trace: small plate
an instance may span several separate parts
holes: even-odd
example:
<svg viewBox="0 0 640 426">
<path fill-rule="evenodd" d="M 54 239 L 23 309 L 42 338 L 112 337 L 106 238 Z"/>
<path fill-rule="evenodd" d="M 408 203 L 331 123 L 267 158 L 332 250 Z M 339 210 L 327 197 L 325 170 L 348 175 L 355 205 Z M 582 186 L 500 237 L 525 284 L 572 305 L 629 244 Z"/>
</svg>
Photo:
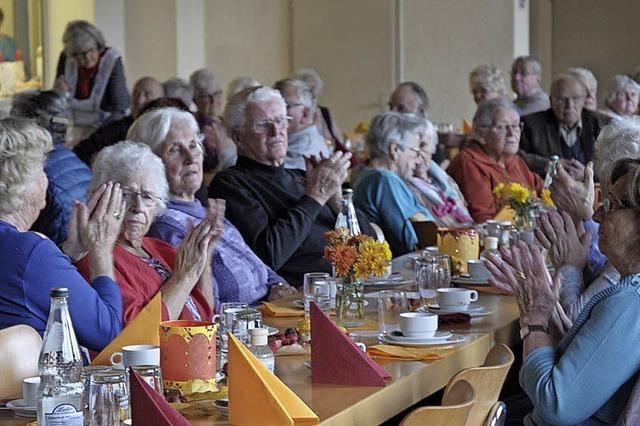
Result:
<svg viewBox="0 0 640 426">
<path fill-rule="evenodd" d="M 393 345 L 404 346 L 412 346 L 417 347 L 439 345 L 446 345 L 460 343 L 465 342 L 469 338 L 463 335 L 457 334 L 452 334 L 447 338 L 425 340 L 423 341 L 417 341 L 413 340 L 409 341 L 401 341 L 391 337 L 385 334 L 381 334 L 378 338 L 380 342 L 389 344 Z"/>
<path fill-rule="evenodd" d="M 416 310 L 422 312 L 429 312 L 439 314 L 465 313 L 473 317 L 480 317 L 487 316 L 493 314 L 496 310 L 480 305 L 474 306 L 474 309 L 469 309 L 465 311 L 458 310 L 450 311 L 448 310 L 444 311 L 439 309 L 437 304 L 435 305 L 430 304 L 426 306 L 422 306 Z"/>
<path fill-rule="evenodd" d="M 213 405 L 221 412 L 223 416 L 227 416 L 228 414 L 228 400 L 229 399 L 226 398 L 222 399 L 218 399 L 213 401 Z M 227 403 L 225 405 L 224 401 L 225 402 Z"/>
<path fill-rule="evenodd" d="M 226 376 L 222 371 L 217 371 L 215 375 L 215 382 L 218 383 L 227 377 Z"/>
<path fill-rule="evenodd" d="M 366 293 L 365 292 L 364 297 L 368 299 L 377 299 L 380 293 L 380 291 L 375 291 L 373 292 Z M 405 292 L 406 298 L 409 299 L 420 299 L 420 296 L 418 292 Z M 434 292 L 434 298 L 435 296 L 435 290 Z"/>
<path fill-rule="evenodd" d="M 275 327 L 269 326 L 265 324 L 262 325 L 268 329 L 268 336 L 272 336 L 277 334 L 279 333 L 279 329 Z"/>
<path fill-rule="evenodd" d="M 469 314 L 483 310 L 484 307 L 482 305 L 470 304 L 466 310 L 453 308 L 441 309 L 437 303 L 427 303 L 427 309 L 434 312 L 447 313 L 467 313 Z"/>
<path fill-rule="evenodd" d="M 412 280 L 406 278 L 399 274 L 393 274 L 387 277 L 373 278 L 364 281 L 364 286 L 392 286 L 410 284 L 412 283 Z"/>
<path fill-rule="evenodd" d="M 15 415 L 19 417 L 30 418 L 37 418 L 37 407 L 30 407 L 26 405 L 26 401 L 23 399 L 17 399 L 12 401 L 8 401 L 5 406 L 13 411 Z"/>
<path fill-rule="evenodd" d="M 488 279 L 484 279 L 476 278 L 469 276 L 461 275 L 457 275 L 459 276 L 452 276 L 451 278 L 451 282 L 459 284 L 476 285 L 489 285 Z"/>
<path fill-rule="evenodd" d="M 422 337 L 410 337 L 404 336 L 401 331 L 394 331 L 385 335 L 389 338 L 396 341 L 403 342 L 427 342 L 433 340 L 439 340 L 446 339 L 452 336 L 452 333 L 448 331 L 436 331 L 433 337 L 426 338 Z"/>
</svg>

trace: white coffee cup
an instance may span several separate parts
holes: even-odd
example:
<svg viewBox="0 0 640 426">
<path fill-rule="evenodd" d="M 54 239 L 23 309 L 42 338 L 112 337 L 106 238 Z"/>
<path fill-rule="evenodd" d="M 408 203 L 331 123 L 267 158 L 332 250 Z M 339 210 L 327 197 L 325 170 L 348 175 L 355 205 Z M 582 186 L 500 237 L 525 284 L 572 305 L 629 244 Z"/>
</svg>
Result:
<svg viewBox="0 0 640 426">
<path fill-rule="evenodd" d="M 40 382 L 40 377 L 36 376 L 23 379 L 22 384 L 22 395 L 25 405 L 29 407 L 37 407 L 37 398 L 38 390 Z"/>
<path fill-rule="evenodd" d="M 111 364 L 115 366 L 122 366 L 126 367 L 142 365 L 153 365 L 160 366 L 160 347 L 156 345 L 130 345 L 122 347 L 121 352 L 115 352 L 111 354 L 110 359 Z M 119 357 L 119 362 L 115 359 Z"/>
<path fill-rule="evenodd" d="M 405 312 L 400 314 L 400 326 L 403 336 L 413 338 L 428 338 L 433 337 L 438 328 L 438 315 L 432 313 L 412 312 Z"/>
<path fill-rule="evenodd" d="M 480 280 L 485 281 L 489 279 L 490 273 L 484 264 L 484 261 L 480 260 L 467 260 L 467 267 L 468 273 L 470 277 L 476 280 Z"/>
<path fill-rule="evenodd" d="M 477 291 L 463 288 L 439 288 L 437 291 L 437 299 L 440 310 L 453 310 L 466 311 L 471 303 L 478 300 L 478 295 Z"/>
</svg>

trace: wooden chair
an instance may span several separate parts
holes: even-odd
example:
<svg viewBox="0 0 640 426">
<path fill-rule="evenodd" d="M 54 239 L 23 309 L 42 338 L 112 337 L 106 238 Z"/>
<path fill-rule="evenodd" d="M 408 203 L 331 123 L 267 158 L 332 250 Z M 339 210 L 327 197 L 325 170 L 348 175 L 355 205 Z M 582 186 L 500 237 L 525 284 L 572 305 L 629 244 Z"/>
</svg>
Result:
<svg viewBox="0 0 640 426">
<path fill-rule="evenodd" d="M 448 395 L 443 398 L 442 406 L 437 406 L 421 407 L 414 410 L 405 417 L 400 424 L 402 426 L 416 426 L 420 425 L 439 426 L 462 426 L 466 424 L 469 415 L 476 399 L 474 389 L 470 383 L 465 380 L 459 380 L 450 386 Z"/>
<path fill-rule="evenodd" d="M 418 238 L 418 249 L 422 250 L 426 247 L 433 246 L 437 246 L 437 233 L 438 227 L 435 222 L 427 221 L 411 221 L 415 232 Z"/>
<path fill-rule="evenodd" d="M 514 361 L 514 354 L 505 344 L 498 344 L 490 351 L 485 360 L 483 366 L 468 368 L 458 373 L 451 379 L 450 383 L 455 383 L 460 380 L 465 380 L 469 382 L 476 391 L 476 402 L 472 409 L 468 419 L 466 425 L 471 426 L 479 426 L 484 425 L 493 407 L 498 400 L 499 395 L 509 370 Z M 445 399 L 451 391 L 448 385 L 443 394 Z"/>
<path fill-rule="evenodd" d="M 42 340 L 39 334 L 31 327 L 24 325 L 17 325 L 1 330 L 0 331 L 0 366 L 2 366 L 3 373 L 0 377 L 0 400 L 18 397 L 22 396 L 22 379 L 38 375 L 38 360 L 42 344 Z"/>
</svg>

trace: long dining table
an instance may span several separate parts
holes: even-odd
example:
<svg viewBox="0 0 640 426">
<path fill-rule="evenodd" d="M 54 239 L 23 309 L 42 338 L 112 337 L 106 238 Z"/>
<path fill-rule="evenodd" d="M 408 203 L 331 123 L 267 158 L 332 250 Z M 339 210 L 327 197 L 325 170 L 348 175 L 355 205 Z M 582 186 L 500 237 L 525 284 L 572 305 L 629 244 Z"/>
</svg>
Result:
<svg viewBox="0 0 640 426">
<path fill-rule="evenodd" d="M 519 342 L 518 308 L 513 297 L 480 291 L 478 303 L 493 311 L 491 315 L 473 318 L 470 324 L 445 325 L 445 329 L 469 337 L 466 341 L 452 346 L 442 358 L 433 361 L 377 360 L 393 377 L 383 388 L 325 385 L 311 384 L 311 372 L 304 362 L 310 360 L 310 355 L 276 356 L 275 374 L 317 414 L 322 425 L 373 425 L 382 423 L 444 388 L 453 376 L 462 369 L 481 365 L 491 348 L 499 342 L 512 346 Z M 227 418 L 217 413 L 204 417 L 186 417 L 195 425 L 229 425 Z M 295 326 L 302 318 L 273 318 L 265 317 L 264 323 L 282 330 Z M 407 278 L 413 278 L 414 271 L 409 267 L 409 258 L 405 256 L 394 260 L 393 270 Z M 23 425 L 27 423 L 24 419 L 12 417 L 10 412 L 5 411 L 0 414 L 0 424 Z M 368 346 L 378 343 L 374 333 L 364 334 L 356 338 Z M 367 320 L 376 321 L 377 315 L 374 306 L 366 310 Z M 409 291 L 415 291 L 415 284 L 411 283 L 404 288 Z M 198 401 L 195 405 L 209 405 L 212 401 Z"/>
</svg>

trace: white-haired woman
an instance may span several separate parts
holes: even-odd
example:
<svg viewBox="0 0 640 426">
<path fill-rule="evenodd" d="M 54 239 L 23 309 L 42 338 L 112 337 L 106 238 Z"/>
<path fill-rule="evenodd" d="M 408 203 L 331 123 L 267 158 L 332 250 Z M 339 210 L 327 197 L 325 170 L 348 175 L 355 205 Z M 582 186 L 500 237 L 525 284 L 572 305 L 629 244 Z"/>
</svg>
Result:
<svg viewBox="0 0 640 426">
<path fill-rule="evenodd" d="M 56 286 L 69 288 L 70 314 L 79 343 L 89 349 L 99 351 L 118 335 L 121 329 L 122 308 L 121 293 L 114 279 L 112 249 L 117 238 L 123 214 L 122 192 L 118 184 L 107 182 L 97 186 L 89 198 L 87 205 L 76 202 L 72 214 L 70 238 L 65 246 L 66 253 L 75 258 L 87 250 L 93 260 L 87 266 L 86 281 L 52 241 L 40 234 L 29 231 L 46 202 L 47 178 L 43 168 L 47 154 L 52 148 L 51 135 L 30 120 L 12 117 L 0 120 L 0 255 L 5 260 L 0 271 L 2 290 L 0 297 L 0 329 L 19 324 L 29 325 L 42 335 L 46 328 L 50 305 L 49 291 Z"/>
<path fill-rule="evenodd" d="M 584 108 L 589 110 L 596 111 L 597 109 L 597 90 L 598 84 L 597 80 L 595 76 L 589 69 L 576 67 L 578 68 L 571 68 L 567 70 L 567 74 L 573 76 L 585 86 L 587 90 L 587 93 L 584 104 Z"/>
<path fill-rule="evenodd" d="M 359 175 L 354 185 L 354 204 L 368 216 L 369 220 L 381 227 L 395 257 L 413 250 L 418 241 L 411 222 L 412 218 L 422 220 L 433 220 L 433 216 L 420 202 L 406 182 L 412 175 L 420 155 L 422 121 L 415 116 L 393 112 L 387 112 L 377 116 L 372 120 L 366 140 L 371 162 Z"/>
<path fill-rule="evenodd" d="M 89 22 L 78 20 L 67 23 L 63 36 L 64 50 L 61 54 L 57 65 L 55 89 L 60 92 L 67 94 L 70 100 L 71 119 L 75 128 L 74 140 L 81 140 L 106 121 L 118 119 L 124 117 L 129 107 L 129 93 L 127 87 L 121 55 L 114 49 L 107 46 L 104 37 L 99 29 Z"/>
<path fill-rule="evenodd" d="M 468 204 L 470 213 L 476 222 L 481 223 L 494 217 L 498 212 L 498 206 L 492 191 L 499 183 L 517 182 L 532 190 L 538 191 L 542 189 L 542 179 L 529 169 L 524 161 L 518 154 L 522 125 L 518 112 L 510 101 L 500 98 L 496 98 L 480 103 L 473 119 L 473 130 L 474 140 L 470 141 L 455 159 L 447 170 L 460 187 Z"/>
<path fill-rule="evenodd" d="M 236 147 L 228 136 L 220 116 L 222 108 L 223 94 L 219 83 L 211 70 L 204 68 L 195 71 L 191 75 L 189 81 L 194 90 L 193 99 L 197 109 L 195 116 L 201 131 L 204 135 L 205 154 L 203 163 L 205 171 L 221 171 L 236 163 L 237 156 Z"/>
<path fill-rule="evenodd" d="M 435 151 L 438 136 L 435 127 L 431 122 L 427 121 L 421 132 L 420 155 L 416 163 L 413 174 L 408 180 L 409 185 L 423 205 L 429 209 L 436 223 L 440 226 L 460 226 L 472 224 L 473 220 L 469 213 L 463 196 L 455 182 L 432 158 Z"/>
<path fill-rule="evenodd" d="M 619 118 L 636 114 L 638 108 L 640 92 L 640 85 L 626 75 L 617 75 L 612 78 L 607 97 L 605 101 L 606 107 L 601 111 L 614 118 Z"/>
<path fill-rule="evenodd" d="M 113 254 L 117 283 L 121 287 L 124 309 L 124 323 L 131 321 L 157 293 L 161 291 L 163 308 L 162 320 L 178 319 L 210 321 L 214 310 L 210 265 L 211 250 L 222 231 L 222 220 L 224 216 L 224 201 L 210 200 L 208 218 L 190 230 L 181 245 L 176 249 L 163 241 L 145 236 L 156 216 L 162 212 L 168 198 L 169 189 L 162 160 L 152 153 L 148 146 L 130 141 L 124 141 L 106 148 L 99 153 L 93 164 L 93 178 L 90 188 L 95 188 L 107 181 L 120 183 L 125 204 L 124 221 Z M 90 255 L 82 259 L 78 267 L 85 273 L 94 256 Z"/>
<path fill-rule="evenodd" d="M 474 68 L 469 75 L 469 80 L 470 90 L 476 104 L 486 100 L 507 96 L 507 86 L 505 78 L 501 70 L 493 65 L 483 64 Z"/>
<path fill-rule="evenodd" d="M 129 129 L 128 138 L 147 144 L 164 162 L 170 193 L 170 197 L 164 212 L 155 219 L 148 235 L 162 240 L 176 247 L 181 244 L 188 232 L 190 223 L 197 224 L 210 217 L 210 213 L 195 196 L 196 192 L 201 186 L 203 174 L 202 164 L 203 154 L 202 137 L 192 114 L 172 108 L 166 108 L 148 112 L 138 118 Z M 216 302 L 244 302 L 255 305 L 265 298 L 271 300 L 297 292 L 294 288 L 261 261 L 246 244 L 240 233 L 230 222 L 225 219 L 223 231 L 213 253 L 211 268 L 213 272 L 214 293 Z"/>
</svg>

